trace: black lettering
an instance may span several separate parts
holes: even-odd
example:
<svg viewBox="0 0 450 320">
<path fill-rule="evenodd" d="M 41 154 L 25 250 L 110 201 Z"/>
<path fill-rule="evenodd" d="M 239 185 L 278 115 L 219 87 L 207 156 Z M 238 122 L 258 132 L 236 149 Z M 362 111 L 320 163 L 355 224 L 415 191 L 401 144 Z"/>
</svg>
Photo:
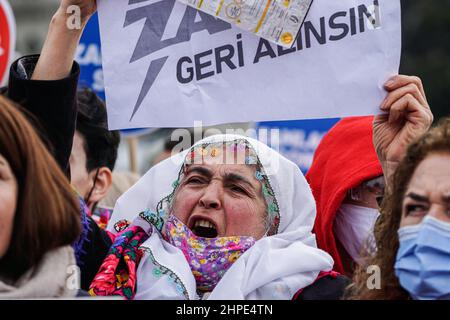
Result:
<svg viewBox="0 0 450 320">
<path fill-rule="evenodd" d="M 215 51 L 215 55 L 216 65 L 217 74 L 223 73 L 222 72 L 222 63 L 225 63 L 229 68 L 233 70 L 236 69 L 236 65 L 233 63 L 231 59 L 234 55 L 235 50 L 233 46 L 231 45 L 225 45 L 214 49 L 216 50 Z M 224 51 L 228 51 L 228 52 L 224 57 L 220 54 Z"/>
<path fill-rule="evenodd" d="M 349 31 L 349 27 L 347 24 L 343 23 L 336 23 L 336 19 L 340 17 L 346 17 L 347 13 L 348 12 L 342 11 L 336 13 L 331 16 L 329 21 L 329 25 L 331 29 L 342 29 L 341 33 L 337 35 L 330 35 L 329 40 L 332 41 L 336 41 L 340 40 L 344 38 L 348 35 Z"/>
<path fill-rule="evenodd" d="M 276 58 L 276 55 L 273 49 L 270 44 L 267 40 L 261 38 L 259 43 L 258 45 L 257 52 L 254 59 L 254 64 L 259 62 L 259 61 L 262 57 L 269 56 L 272 58 Z M 263 50 L 263 46 L 265 49 L 267 50 Z"/>
<path fill-rule="evenodd" d="M 277 46 L 277 52 L 278 56 L 280 56 L 288 54 L 296 51 L 296 48 L 294 47 L 287 49 L 285 49 L 285 48 L 281 46 Z"/>
<path fill-rule="evenodd" d="M 296 42 L 297 50 L 298 51 L 303 50 L 303 41 L 302 30 L 305 30 L 302 28 L 298 34 Z"/>
<path fill-rule="evenodd" d="M 182 67 L 183 63 L 187 63 L 192 64 L 192 60 L 188 57 L 184 57 L 180 58 L 177 64 L 177 71 L 176 73 L 178 82 L 184 84 L 188 83 L 192 81 L 194 77 L 194 72 L 193 67 L 188 67 L 185 69 L 188 74 L 188 77 L 183 77 L 183 72 Z"/>
<path fill-rule="evenodd" d="M 203 69 L 212 65 L 212 63 L 210 60 L 202 63 L 201 64 L 200 59 L 207 56 L 212 54 L 212 50 L 209 50 L 195 55 L 194 57 L 195 65 L 196 79 L 197 81 L 210 77 L 214 75 L 214 71 L 206 72 L 207 73 L 202 73 L 202 69 Z"/>
<path fill-rule="evenodd" d="M 357 33 L 356 24 L 356 15 L 355 8 L 351 8 L 350 11 L 350 19 L 351 23 L 350 24 L 351 34 L 352 36 L 356 34 Z"/>
<path fill-rule="evenodd" d="M 325 19 L 323 16 L 320 20 L 320 35 L 319 33 L 315 28 L 311 22 L 305 22 L 304 26 L 305 30 L 305 36 L 306 48 L 310 48 L 311 46 L 311 33 L 313 34 L 318 43 L 322 45 L 326 43 L 326 34 L 325 23 Z"/>
<path fill-rule="evenodd" d="M 239 68 L 244 66 L 244 62 L 243 47 L 242 40 L 240 40 L 242 37 L 241 33 L 240 35 L 239 33 L 237 36 L 238 41 L 239 39 L 240 41 L 237 42 L 238 61 Z"/>
<path fill-rule="evenodd" d="M 370 12 L 368 10 L 366 6 L 362 5 L 358 6 L 359 25 L 360 29 L 360 33 L 366 32 L 365 31 L 365 19 L 366 19 L 375 27 L 373 28 L 378 27 L 380 22 L 379 17 L 379 5 L 378 0 L 374 0 L 375 13 L 374 11 L 375 16 Z"/>
<path fill-rule="evenodd" d="M 189 40 L 191 39 L 192 34 L 205 30 L 207 30 L 209 34 L 215 34 L 231 28 L 231 25 L 223 20 L 217 19 L 213 16 L 197 10 L 191 7 L 187 7 L 185 14 L 180 24 L 176 37 Z M 197 20 L 198 17 L 201 20 Z"/>
</svg>

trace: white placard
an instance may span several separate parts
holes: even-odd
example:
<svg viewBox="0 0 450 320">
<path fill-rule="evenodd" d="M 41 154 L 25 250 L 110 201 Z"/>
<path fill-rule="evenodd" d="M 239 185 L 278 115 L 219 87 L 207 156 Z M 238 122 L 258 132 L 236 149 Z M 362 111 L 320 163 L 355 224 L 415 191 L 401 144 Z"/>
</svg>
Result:
<svg viewBox="0 0 450 320">
<path fill-rule="evenodd" d="M 401 50 L 401 21 L 399 0 L 314 0 L 295 45 L 290 49 L 275 46 L 267 41 L 174 0 L 98 0 L 102 44 L 102 51 L 109 122 L 110 129 L 153 127 L 192 127 L 197 120 L 206 125 L 238 122 L 322 118 L 376 114 L 386 94 L 382 87 L 387 78 L 398 73 Z"/>
</svg>

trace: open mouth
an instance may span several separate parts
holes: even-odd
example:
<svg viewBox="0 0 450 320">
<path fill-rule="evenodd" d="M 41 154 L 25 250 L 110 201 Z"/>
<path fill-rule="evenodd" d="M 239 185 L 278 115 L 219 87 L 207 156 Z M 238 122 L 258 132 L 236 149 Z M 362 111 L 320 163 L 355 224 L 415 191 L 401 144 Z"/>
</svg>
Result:
<svg viewBox="0 0 450 320">
<path fill-rule="evenodd" d="M 217 229 L 215 225 L 209 221 L 202 219 L 200 219 L 195 221 L 191 229 L 194 234 L 199 237 L 209 238 L 213 238 L 217 237 L 218 234 Z"/>
</svg>

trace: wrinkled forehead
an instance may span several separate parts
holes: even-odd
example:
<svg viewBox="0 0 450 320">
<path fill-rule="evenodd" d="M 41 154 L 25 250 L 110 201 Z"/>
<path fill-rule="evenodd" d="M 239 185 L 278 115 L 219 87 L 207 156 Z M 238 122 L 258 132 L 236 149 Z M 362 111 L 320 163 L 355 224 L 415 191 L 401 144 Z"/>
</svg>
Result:
<svg viewBox="0 0 450 320">
<path fill-rule="evenodd" d="M 203 165 L 256 165 L 258 162 L 258 156 L 251 146 L 244 140 L 234 140 L 236 141 L 210 143 L 208 144 L 195 145 L 186 156 L 184 163 L 186 165 L 194 164 Z"/>
<path fill-rule="evenodd" d="M 196 164 L 185 164 L 183 173 L 186 177 L 191 174 L 196 173 L 212 178 L 217 177 L 224 177 L 232 175 L 236 175 L 245 177 L 255 182 L 259 182 L 258 181 L 255 176 L 257 169 L 256 165 L 234 164 L 226 164 L 216 163 L 213 161 L 209 161 L 207 160 L 202 163 Z"/>
<path fill-rule="evenodd" d="M 182 180 L 194 174 L 198 174 L 212 179 L 217 178 L 223 180 L 233 179 L 247 182 L 254 187 L 257 191 L 261 190 L 262 179 L 258 179 L 259 177 L 260 168 L 258 165 L 258 159 L 255 153 L 249 146 L 235 142 L 227 143 L 222 142 L 213 144 L 194 147 L 186 157 L 181 172 L 180 179 Z"/>
<path fill-rule="evenodd" d="M 423 194 L 437 194 L 450 195 L 450 155 L 434 154 L 424 159 L 416 168 L 411 178 L 407 188 L 407 192 L 412 191 Z"/>
</svg>

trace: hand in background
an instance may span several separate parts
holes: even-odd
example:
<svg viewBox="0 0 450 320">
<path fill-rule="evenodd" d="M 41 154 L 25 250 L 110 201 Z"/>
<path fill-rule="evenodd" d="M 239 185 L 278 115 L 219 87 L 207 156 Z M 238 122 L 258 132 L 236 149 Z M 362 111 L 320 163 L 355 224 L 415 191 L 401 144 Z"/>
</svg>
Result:
<svg viewBox="0 0 450 320">
<path fill-rule="evenodd" d="M 78 45 L 84 28 L 92 15 L 96 12 L 97 8 L 96 0 L 62 0 L 60 6 L 50 22 L 49 30 L 39 59 L 31 80 L 59 80 L 68 76 L 72 69 L 76 51 Z M 70 7 L 72 6 L 78 6 L 78 10 Z"/>
<path fill-rule="evenodd" d="M 389 92 L 380 109 L 388 114 L 379 115 L 374 118 L 373 127 L 374 145 L 379 159 L 383 167 L 384 173 L 386 178 L 390 177 L 395 170 L 397 165 L 405 155 L 408 145 L 414 140 L 426 132 L 432 124 L 433 120 L 433 115 L 427 101 L 423 86 L 420 78 L 412 76 L 399 75 L 392 78 L 385 84 L 385 89 Z"/>
</svg>

